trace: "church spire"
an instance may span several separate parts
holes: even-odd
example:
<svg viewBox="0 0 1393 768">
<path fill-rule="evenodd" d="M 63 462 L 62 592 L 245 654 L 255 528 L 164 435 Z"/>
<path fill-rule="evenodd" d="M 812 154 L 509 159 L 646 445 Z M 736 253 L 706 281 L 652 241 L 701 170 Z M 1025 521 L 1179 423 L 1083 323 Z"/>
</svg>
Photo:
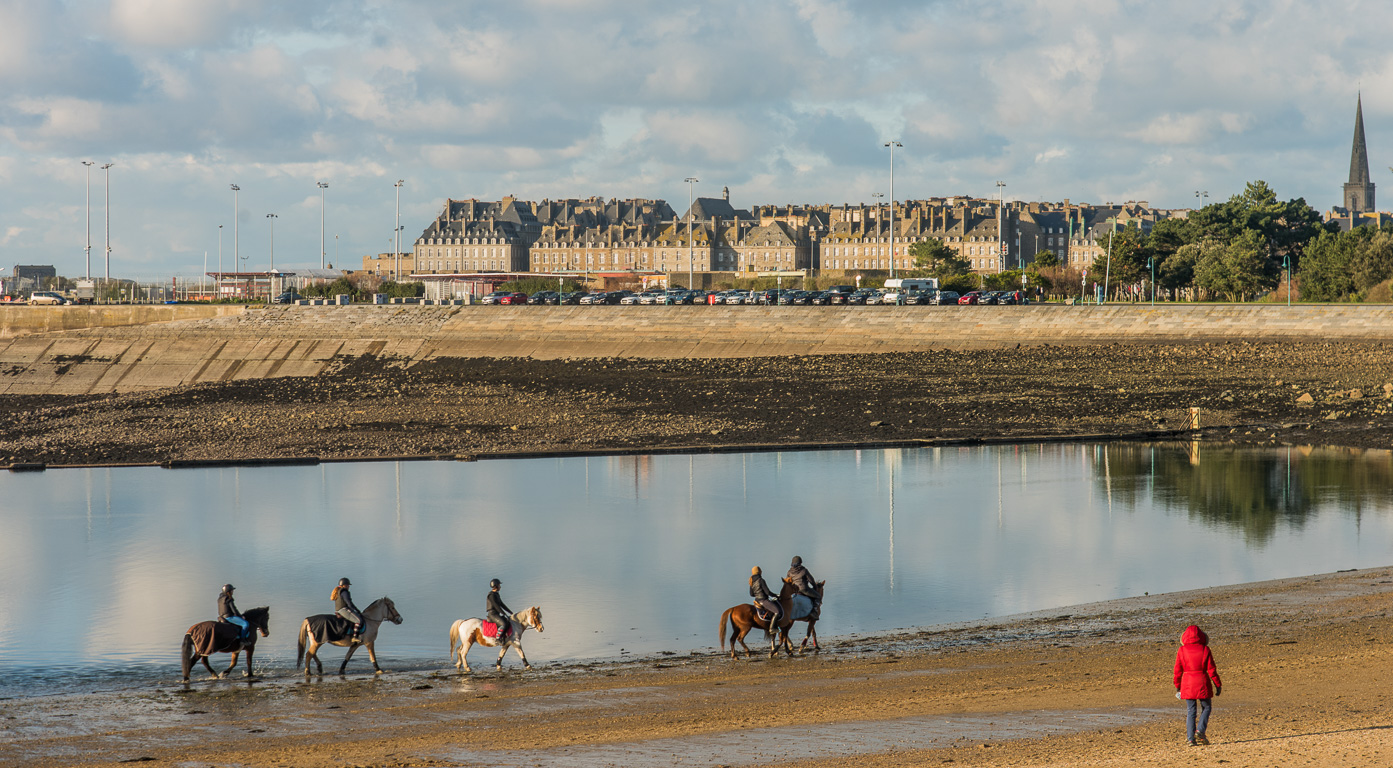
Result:
<svg viewBox="0 0 1393 768">
<path fill-rule="evenodd" d="M 1343 185 L 1343 199 L 1345 207 L 1351 214 L 1370 213 L 1375 210 L 1375 187 L 1370 177 L 1362 113 L 1362 93 L 1357 98 L 1356 118 L 1350 165 L 1349 181 Z"/>
</svg>

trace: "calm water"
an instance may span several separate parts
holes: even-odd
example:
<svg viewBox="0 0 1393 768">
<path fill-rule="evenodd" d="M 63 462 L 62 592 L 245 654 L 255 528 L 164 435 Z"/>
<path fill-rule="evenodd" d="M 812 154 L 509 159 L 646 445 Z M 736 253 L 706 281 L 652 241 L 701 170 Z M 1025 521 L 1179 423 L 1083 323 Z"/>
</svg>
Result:
<svg viewBox="0 0 1393 768">
<path fill-rule="evenodd" d="M 482 615 L 488 579 L 498 577 L 510 607 L 542 606 L 547 632 L 524 638 L 533 663 L 714 647 L 719 612 L 745 600 L 749 566 L 760 564 L 774 583 L 796 553 L 828 584 L 821 635 L 857 633 L 987 617 L 1112 598 L 1389 564 L 1393 462 L 1390 453 L 1287 449 L 1256 450 L 1113 444 L 394 464 L 207 470 L 112 469 L 0 475 L 0 697 L 176 681 L 179 640 L 189 624 L 214 617 L 217 590 L 231 580 L 241 607 L 272 606 L 272 635 L 258 646 L 258 665 L 273 673 L 291 670 L 300 618 L 332 610 L 328 595 L 339 576 L 351 577 L 359 606 L 389 594 L 407 621 L 384 626 L 379 651 L 387 668 L 445 668 L 448 626 L 457 618 Z"/>
</svg>

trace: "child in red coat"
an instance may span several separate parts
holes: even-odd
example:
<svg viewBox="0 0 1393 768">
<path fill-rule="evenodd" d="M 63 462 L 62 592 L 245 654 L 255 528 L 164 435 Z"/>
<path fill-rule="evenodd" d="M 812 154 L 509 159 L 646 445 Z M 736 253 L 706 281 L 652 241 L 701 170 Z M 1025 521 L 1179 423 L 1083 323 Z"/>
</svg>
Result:
<svg viewBox="0 0 1393 768">
<path fill-rule="evenodd" d="M 1205 734 L 1211 710 L 1211 696 L 1220 696 L 1222 685 L 1213 656 L 1208 647 L 1208 637 L 1197 625 L 1189 625 L 1182 634 L 1182 643 L 1177 652 L 1173 676 L 1173 680 L 1178 697 L 1187 701 L 1187 741 L 1190 746 L 1210 744 Z M 1197 705 L 1199 710 L 1199 719 L 1196 723 Z"/>
</svg>

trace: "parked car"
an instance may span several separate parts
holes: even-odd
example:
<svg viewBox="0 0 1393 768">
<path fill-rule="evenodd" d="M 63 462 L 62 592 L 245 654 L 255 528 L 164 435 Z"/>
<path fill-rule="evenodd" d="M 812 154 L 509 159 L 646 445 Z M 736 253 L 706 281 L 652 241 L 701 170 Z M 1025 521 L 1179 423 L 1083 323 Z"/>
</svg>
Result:
<svg viewBox="0 0 1393 768">
<path fill-rule="evenodd" d="M 963 295 L 959 298 L 957 303 L 960 305 L 975 305 L 980 304 L 983 292 L 981 291 L 972 291 Z"/>
<path fill-rule="evenodd" d="M 55 291 L 35 291 L 30 294 L 27 304 L 34 305 L 64 305 L 72 303 L 60 293 Z"/>
<path fill-rule="evenodd" d="M 865 305 L 870 302 L 871 298 L 876 295 L 875 291 L 868 289 L 861 289 L 849 294 L 846 298 L 845 303 L 851 305 Z"/>
<path fill-rule="evenodd" d="M 522 292 L 509 292 L 500 298 L 498 303 L 505 305 L 524 305 L 527 303 L 528 295 Z"/>
<path fill-rule="evenodd" d="M 539 291 L 529 296 L 527 300 L 527 305 L 543 305 L 549 303 L 555 304 L 556 291 Z"/>
<path fill-rule="evenodd" d="M 957 292 L 944 290 L 940 290 L 935 294 L 933 303 L 937 305 L 955 305 L 959 302 L 960 296 Z"/>
<path fill-rule="evenodd" d="M 645 294 L 629 293 L 631 294 L 621 297 L 619 304 L 624 305 L 637 305 L 642 303 L 642 299 L 647 295 Z"/>
<path fill-rule="evenodd" d="M 730 290 L 717 293 L 717 303 L 728 305 L 743 305 L 746 301 L 746 296 L 743 292 L 736 290 Z"/>
<path fill-rule="evenodd" d="M 292 289 L 284 292 L 273 298 L 271 303 L 276 304 L 292 304 L 303 298 L 298 292 Z"/>
<path fill-rule="evenodd" d="M 849 297 L 857 290 L 852 286 L 834 286 L 826 291 L 829 298 L 829 304 L 845 304 L 849 303 Z"/>
<path fill-rule="evenodd" d="M 562 305 L 579 305 L 581 299 L 587 294 L 583 292 L 575 291 L 577 292 L 568 292 L 560 295 L 557 301 Z"/>
<path fill-rule="evenodd" d="M 902 303 L 906 305 L 919 306 L 930 305 L 935 303 L 935 292 L 930 290 L 903 290 L 901 296 Z"/>
<path fill-rule="evenodd" d="M 809 304 L 823 306 L 830 304 L 830 296 L 828 291 L 817 291 L 809 293 Z"/>
<path fill-rule="evenodd" d="M 505 291 L 495 291 L 486 295 L 482 298 L 481 303 L 487 305 L 496 305 L 502 303 L 502 299 L 507 296 L 511 296 L 511 292 Z"/>
</svg>

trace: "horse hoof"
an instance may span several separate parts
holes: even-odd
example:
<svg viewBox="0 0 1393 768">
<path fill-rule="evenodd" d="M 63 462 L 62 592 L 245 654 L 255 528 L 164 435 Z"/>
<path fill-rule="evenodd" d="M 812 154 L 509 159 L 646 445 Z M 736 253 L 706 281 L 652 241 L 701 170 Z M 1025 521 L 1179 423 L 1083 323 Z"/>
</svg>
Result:
<svg viewBox="0 0 1393 768">
<path fill-rule="evenodd" d="M 375 670 L 375 674 L 379 675 L 384 674 L 384 670 L 380 669 Z"/>
</svg>

